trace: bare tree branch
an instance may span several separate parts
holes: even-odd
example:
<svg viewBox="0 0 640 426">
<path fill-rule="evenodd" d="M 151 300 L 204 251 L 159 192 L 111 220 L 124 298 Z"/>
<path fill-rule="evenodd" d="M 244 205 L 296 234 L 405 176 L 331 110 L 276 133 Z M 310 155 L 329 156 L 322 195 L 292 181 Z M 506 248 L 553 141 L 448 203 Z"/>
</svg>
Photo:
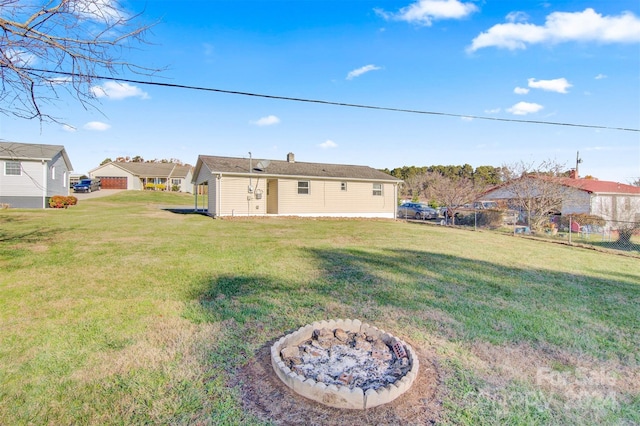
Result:
<svg viewBox="0 0 640 426">
<path fill-rule="evenodd" d="M 44 110 L 42 105 L 55 103 L 60 97 L 59 89 L 68 92 L 85 107 L 93 106 L 96 98 L 92 88 L 96 75 L 106 74 L 116 76 L 126 71 L 148 75 L 157 71 L 133 64 L 125 58 L 124 53 L 137 43 L 143 43 L 145 34 L 152 25 L 139 25 L 140 15 L 131 15 L 115 0 L 0 0 L 0 74 L 3 83 L 0 89 L 0 112 L 28 119 L 59 121 Z M 46 71 L 63 71 L 70 73 L 70 77 L 60 78 Z"/>
</svg>

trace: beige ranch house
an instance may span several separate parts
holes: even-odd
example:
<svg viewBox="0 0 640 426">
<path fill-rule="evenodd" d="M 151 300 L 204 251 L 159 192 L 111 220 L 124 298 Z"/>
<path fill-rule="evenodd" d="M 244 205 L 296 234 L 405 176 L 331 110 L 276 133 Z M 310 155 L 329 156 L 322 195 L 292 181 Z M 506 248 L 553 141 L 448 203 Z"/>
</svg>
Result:
<svg viewBox="0 0 640 426">
<path fill-rule="evenodd" d="M 293 153 L 289 153 L 286 160 L 266 160 L 200 155 L 195 166 L 193 183 L 200 189 L 196 193 L 196 208 L 199 208 L 198 193 L 208 194 L 206 207 L 208 214 L 213 217 L 274 215 L 281 216 L 395 218 L 397 205 L 398 186 L 402 181 L 378 170 L 365 166 L 296 162 Z"/>
<path fill-rule="evenodd" d="M 168 162 L 164 163 L 160 162 L 109 162 L 89 171 L 89 176 L 92 178 L 100 179 L 102 189 L 115 189 L 138 190 L 150 189 L 159 186 L 164 188 L 169 191 L 192 192 L 192 167 L 188 165 L 177 164 Z"/>
</svg>

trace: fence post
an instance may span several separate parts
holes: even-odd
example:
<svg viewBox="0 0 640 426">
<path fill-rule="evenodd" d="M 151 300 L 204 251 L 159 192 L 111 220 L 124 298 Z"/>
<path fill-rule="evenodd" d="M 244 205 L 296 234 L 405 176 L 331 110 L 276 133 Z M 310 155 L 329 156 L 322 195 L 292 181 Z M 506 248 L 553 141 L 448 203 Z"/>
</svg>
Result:
<svg viewBox="0 0 640 426">
<path fill-rule="evenodd" d="M 572 242 L 572 217 L 573 216 L 569 215 L 569 243 L 571 246 Z"/>
</svg>

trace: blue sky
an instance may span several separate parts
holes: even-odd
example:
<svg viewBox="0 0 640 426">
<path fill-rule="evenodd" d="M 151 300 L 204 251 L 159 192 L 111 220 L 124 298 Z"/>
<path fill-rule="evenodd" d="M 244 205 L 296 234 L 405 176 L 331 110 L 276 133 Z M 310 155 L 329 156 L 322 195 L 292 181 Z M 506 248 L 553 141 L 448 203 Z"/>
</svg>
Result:
<svg viewBox="0 0 640 426">
<path fill-rule="evenodd" d="M 127 59 L 141 66 L 165 69 L 155 77 L 125 75 L 133 79 L 262 94 L 452 114 L 458 117 L 342 107 L 138 84 L 104 83 L 96 89 L 99 110 L 86 109 L 66 98 L 55 104 L 56 114 L 72 127 L 0 116 L 0 139 L 14 141 L 65 145 L 76 173 L 85 173 L 107 158 L 140 155 L 146 159 L 175 158 L 194 165 L 199 154 L 258 158 L 285 159 L 288 152 L 294 152 L 298 161 L 367 165 L 377 168 L 460 164 L 500 166 L 520 161 L 535 163 L 550 159 L 574 168 L 577 150 L 581 156 L 580 175 L 627 183 L 640 177 L 640 132 L 484 120 L 468 116 L 592 125 L 616 128 L 640 129 L 640 3 L 636 0 L 563 1 L 351 0 L 228 0 L 130 1 L 123 3 L 128 13 L 141 13 L 145 23 L 159 21 L 147 37 L 149 43 L 127 53 Z"/>
</svg>

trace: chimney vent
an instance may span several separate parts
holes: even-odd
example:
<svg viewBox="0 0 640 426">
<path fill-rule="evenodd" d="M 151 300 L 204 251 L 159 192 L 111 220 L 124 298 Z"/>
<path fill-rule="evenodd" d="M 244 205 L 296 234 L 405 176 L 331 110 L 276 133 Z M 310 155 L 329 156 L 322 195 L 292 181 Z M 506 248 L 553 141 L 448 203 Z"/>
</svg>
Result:
<svg viewBox="0 0 640 426">
<path fill-rule="evenodd" d="M 295 163 L 295 158 L 294 153 L 290 152 L 287 155 L 287 162 L 291 163 Z"/>
</svg>

